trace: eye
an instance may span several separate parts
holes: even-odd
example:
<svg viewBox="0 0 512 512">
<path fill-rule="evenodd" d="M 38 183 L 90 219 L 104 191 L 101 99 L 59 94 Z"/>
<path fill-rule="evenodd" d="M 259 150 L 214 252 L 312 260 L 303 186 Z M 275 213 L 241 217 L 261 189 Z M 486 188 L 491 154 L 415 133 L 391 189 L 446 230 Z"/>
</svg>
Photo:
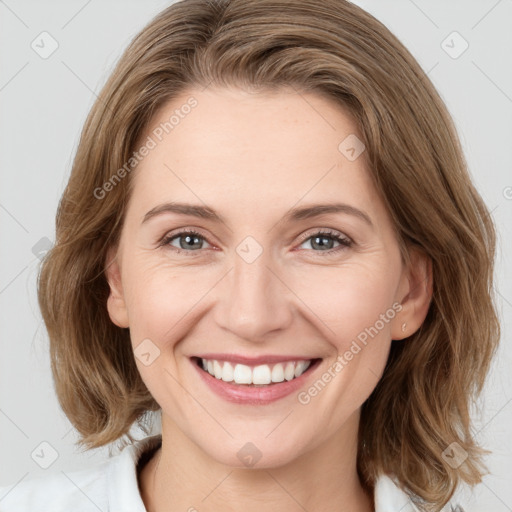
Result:
<svg viewBox="0 0 512 512">
<path fill-rule="evenodd" d="M 207 241 L 201 234 L 193 230 L 183 230 L 182 232 L 168 234 L 161 240 L 160 246 L 171 246 L 177 253 L 188 252 L 195 252 L 203 248 L 203 243 Z"/>
<path fill-rule="evenodd" d="M 328 254 L 334 253 L 352 246 L 353 241 L 341 233 L 331 230 L 323 230 L 308 236 L 307 233 L 303 238 L 301 244 L 309 243 L 314 252 L 324 252 Z M 333 248 L 333 244 L 337 243 L 339 245 Z"/>
<path fill-rule="evenodd" d="M 310 243 L 312 251 L 317 253 L 322 252 L 327 254 L 324 255 L 329 255 L 352 246 L 353 241 L 341 233 L 333 230 L 322 230 L 311 235 L 304 235 L 300 244 Z M 205 237 L 193 229 L 187 229 L 176 233 L 170 233 L 163 238 L 159 245 L 163 247 L 170 247 L 174 251 L 178 253 L 187 253 L 190 255 L 201 250 L 205 242 L 208 243 Z M 339 245 L 333 248 L 333 244 Z"/>
</svg>

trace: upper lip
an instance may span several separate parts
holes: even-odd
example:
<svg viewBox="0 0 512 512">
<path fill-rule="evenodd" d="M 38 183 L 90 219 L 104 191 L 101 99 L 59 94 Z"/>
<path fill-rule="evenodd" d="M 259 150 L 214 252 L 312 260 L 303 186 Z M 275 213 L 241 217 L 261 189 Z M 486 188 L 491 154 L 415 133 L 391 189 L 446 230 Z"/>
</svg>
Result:
<svg viewBox="0 0 512 512">
<path fill-rule="evenodd" d="M 302 355 L 264 355 L 253 357 L 235 354 L 208 353 L 206 354 L 201 354 L 194 357 L 210 360 L 224 361 L 242 364 L 250 366 L 262 364 L 270 364 L 293 361 L 309 361 L 319 358 L 300 356 Z"/>
</svg>

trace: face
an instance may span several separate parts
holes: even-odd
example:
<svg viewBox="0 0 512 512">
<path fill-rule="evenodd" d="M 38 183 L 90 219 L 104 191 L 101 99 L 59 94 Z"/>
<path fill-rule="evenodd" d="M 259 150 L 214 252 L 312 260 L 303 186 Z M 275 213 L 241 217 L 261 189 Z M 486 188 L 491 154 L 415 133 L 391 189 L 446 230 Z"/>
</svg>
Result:
<svg viewBox="0 0 512 512">
<path fill-rule="evenodd" d="M 355 124 L 339 106 L 315 94 L 298 94 L 292 90 L 253 94 L 236 89 L 189 90 L 161 109 L 140 141 L 154 144 L 133 172 L 133 188 L 118 247 L 112 250 L 107 273 L 111 290 L 107 308 L 116 325 L 129 327 L 137 366 L 149 391 L 162 408 L 163 423 L 175 425 L 207 456 L 230 466 L 243 466 L 244 449 L 260 457 L 259 467 L 283 465 L 338 436 L 356 438 L 360 407 L 376 385 L 384 369 L 392 339 L 407 337 L 420 324 L 412 270 L 404 267 L 390 218 L 365 166 Z M 178 109 L 180 114 L 167 134 L 161 128 Z"/>
</svg>

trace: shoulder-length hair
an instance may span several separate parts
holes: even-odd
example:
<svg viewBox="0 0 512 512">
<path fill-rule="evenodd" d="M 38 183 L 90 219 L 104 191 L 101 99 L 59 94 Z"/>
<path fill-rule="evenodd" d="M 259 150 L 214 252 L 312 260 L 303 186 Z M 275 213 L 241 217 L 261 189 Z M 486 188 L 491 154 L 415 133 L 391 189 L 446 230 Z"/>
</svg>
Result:
<svg viewBox="0 0 512 512">
<path fill-rule="evenodd" d="M 109 289 L 104 272 L 107 250 L 118 242 L 130 191 L 131 170 L 137 162 L 132 155 L 158 109 L 188 88 L 213 85 L 270 91 L 285 87 L 319 94 L 344 107 L 356 122 L 365 145 L 364 161 L 391 215 L 404 257 L 411 245 L 419 246 L 432 261 L 433 297 L 423 327 L 404 341 L 393 342 L 384 375 L 362 408 L 359 437 L 358 470 L 363 483 L 370 488 L 380 473 L 393 474 L 412 497 L 419 497 L 424 509 L 447 502 L 459 482 L 478 483 L 483 473 L 482 454 L 470 431 L 470 409 L 482 386 L 499 338 L 499 326 L 493 300 L 493 276 L 495 232 L 488 210 L 472 184 L 453 121 L 434 86 L 410 53 L 384 25 L 360 8 L 344 0 L 230 0 L 183 0 L 165 9 L 134 38 L 101 91 L 85 123 L 68 183 L 57 210 L 55 245 L 43 262 L 39 280 L 39 302 L 49 335 L 52 368 L 57 396 L 65 413 L 81 435 L 79 443 L 91 449 L 128 436 L 132 424 L 159 408 L 138 374 L 127 329 L 119 328 L 110 321 L 106 305 Z M 455 441 L 469 455 L 461 466 L 453 469 L 442 452 Z"/>
</svg>

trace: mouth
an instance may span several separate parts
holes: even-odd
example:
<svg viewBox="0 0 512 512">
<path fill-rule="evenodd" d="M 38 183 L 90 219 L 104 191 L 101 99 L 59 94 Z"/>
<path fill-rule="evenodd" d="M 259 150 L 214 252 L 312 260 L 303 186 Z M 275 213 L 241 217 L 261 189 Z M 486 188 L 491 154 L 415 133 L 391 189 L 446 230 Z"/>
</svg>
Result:
<svg viewBox="0 0 512 512">
<path fill-rule="evenodd" d="M 299 390 L 321 362 L 323 358 L 301 359 L 297 358 L 264 364 L 260 359 L 257 364 L 247 361 L 248 364 L 224 360 L 219 357 L 215 358 L 206 358 L 194 356 L 190 358 L 201 378 L 217 395 L 229 401 L 241 404 L 248 404 L 257 405 L 269 403 Z M 226 355 L 226 358 L 235 359 Z"/>
<path fill-rule="evenodd" d="M 322 359 L 317 358 L 306 360 L 293 360 L 276 363 L 253 365 L 249 365 L 214 359 L 208 359 L 196 357 L 191 358 L 199 368 L 219 380 L 236 385 L 256 387 L 268 386 L 287 381 L 288 382 L 297 379 Z"/>
</svg>

